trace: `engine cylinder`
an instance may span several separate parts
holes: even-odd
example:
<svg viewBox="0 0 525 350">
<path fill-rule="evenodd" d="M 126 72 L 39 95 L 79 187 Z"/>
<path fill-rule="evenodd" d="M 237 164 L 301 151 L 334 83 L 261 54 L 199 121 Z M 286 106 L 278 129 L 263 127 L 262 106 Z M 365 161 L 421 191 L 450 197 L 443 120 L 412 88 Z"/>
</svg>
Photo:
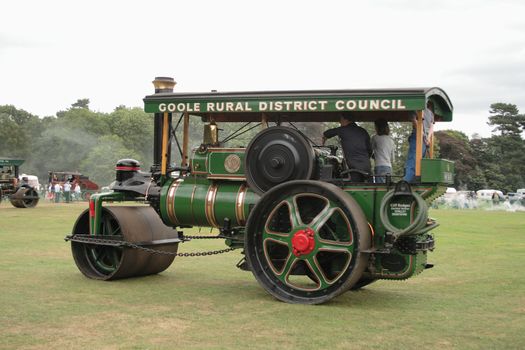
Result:
<svg viewBox="0 0 525 350">
<path fill-rule="evenodd" d="M 186 179 L 175 179 L 167 186 L 163 186 L 161 193 L 160 209 L 162 219 L 167 226 L 177 226 L 184 225 L 214 227 L 222 227 L 227 217 L 233 226 L 244 226 L 248 217 L 249 212 L 258 200 L 259 196 L 248 188 L 245 182 L 210 181 L 206 180 Z"/>
</svg>

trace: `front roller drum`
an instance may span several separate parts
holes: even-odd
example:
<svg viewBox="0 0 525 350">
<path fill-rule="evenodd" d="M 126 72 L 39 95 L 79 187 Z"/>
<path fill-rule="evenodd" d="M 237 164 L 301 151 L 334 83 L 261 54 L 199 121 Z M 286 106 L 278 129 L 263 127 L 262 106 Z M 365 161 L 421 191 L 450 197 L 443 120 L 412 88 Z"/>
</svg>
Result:
<svg viewBox="0 0 525 350">
<path fill-rule="evenodd" d="M 112 280 L 160 273 L 168 268 L 174 260 L 175 255 L 156 254 L 133 248 L 118 246 L 98 245 L 72 241 L 72 252 L 76 265 L 83 274 L 90 278 L 102 280 Z M 169 239 L 178 238 L 177 231 L 164 225 L 156 212 L 150 207 L 131 206 L 123 207 L 102 207 L 99 235 L 106 236 L 110 239 L 121 236 L 123 241 L 134 243 L 141 243 Z M 79 217 L 74 226 L 72 234 L 89 234 L 89 210 L 85 210 Z M 177 253 L 178 243 L 169 243 L 151 248 L 173 253 Z"/>
<path fill-rule="evenodd" d="M 39 200 L 39 196 L 35 189 L 26 187 L 22 187 L 10 197 L 10 201 L 13 206 L 19 208 L 32 208 L 36 206 Z"/>
</svg>

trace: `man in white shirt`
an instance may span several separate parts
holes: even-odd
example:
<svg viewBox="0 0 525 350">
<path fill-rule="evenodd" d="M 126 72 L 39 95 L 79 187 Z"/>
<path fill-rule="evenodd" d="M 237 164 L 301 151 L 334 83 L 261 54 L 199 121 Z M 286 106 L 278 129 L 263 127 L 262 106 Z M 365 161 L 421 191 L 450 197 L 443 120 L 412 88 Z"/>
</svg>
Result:
<svg viewBox="0 0 525 350">
<path fill-rule="evenodd" d="M 55 199 L 55 203 L 59 203 L 61 195 L 62 187 L 59 182 L 55 183 L 54 188 Z"/>
<path fill-rule="evenodd" d="M 75 198 L 76 200 L 80 200 L 81 198 L 81 188 L 79 183 L 76 183 L 75 188 L 74 186 Z"/>
<path fill-rule="evenodd" d="M 64 194 L 65 202 L 68 203 L 70 202 L 71 198 L 71 185 L 69 181 L 67 181 L 64 185 Z"/>
</svg>

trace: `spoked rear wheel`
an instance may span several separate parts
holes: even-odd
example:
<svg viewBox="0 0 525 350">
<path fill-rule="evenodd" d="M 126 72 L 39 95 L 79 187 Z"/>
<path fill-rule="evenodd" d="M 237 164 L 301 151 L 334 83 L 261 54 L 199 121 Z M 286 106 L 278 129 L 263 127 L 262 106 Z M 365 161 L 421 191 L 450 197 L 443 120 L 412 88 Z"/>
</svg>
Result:
<svg viewBox="0 0 525 350">
<path fill-rule="evenodd" d="M 362 252 L 370 246 L 370 233 L 366 219 L 361 209 L 352 197 L 334 185 L 317 181 L 302 180 L 289 182 L 275 187 L 263 195 L 251 213 L 248 221 L 245 248 L 246 257 L 254 275 L 259 282 L 270 294 L 283 301 L 291 303 L 316 304 L 323 303 L 348 290 L 359 280 L 366 266 L 368 254 Z"/>
</svg>

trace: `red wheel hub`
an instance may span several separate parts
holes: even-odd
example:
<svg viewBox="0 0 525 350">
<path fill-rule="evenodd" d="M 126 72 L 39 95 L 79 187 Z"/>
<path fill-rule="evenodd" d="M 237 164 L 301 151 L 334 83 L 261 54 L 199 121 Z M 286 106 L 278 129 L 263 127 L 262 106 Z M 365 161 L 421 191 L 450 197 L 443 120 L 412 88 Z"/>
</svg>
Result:
<svg viewBox="0 0 525 350">
<path fill-rule="evenodd" d="M 310 227 L 305 229 L 299 230 L 293 235 L 292 240 L 292 247 L 294 255 L 298 257 L 302 255 L 306 255 L 312 252 L 315 247 L 314 232 Z"/>
</svg>

